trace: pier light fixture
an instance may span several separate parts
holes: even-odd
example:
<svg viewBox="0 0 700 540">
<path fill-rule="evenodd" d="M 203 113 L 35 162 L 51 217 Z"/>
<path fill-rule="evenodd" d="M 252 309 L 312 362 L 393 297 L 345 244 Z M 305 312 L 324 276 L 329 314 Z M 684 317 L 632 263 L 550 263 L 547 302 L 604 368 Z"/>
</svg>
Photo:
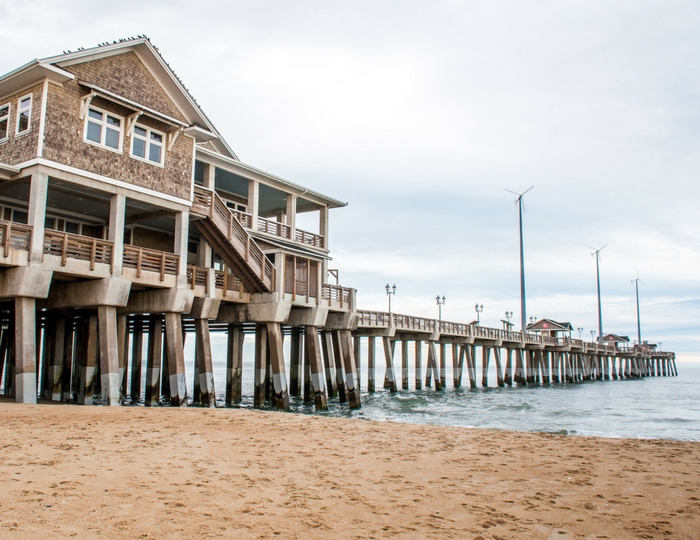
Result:
<svg viewBox="0 0 700 540">
<path fill-rule="evenodd" d="M 442 319 L 442 306 L 445 304 L 446 298 L 443 294 L 443 296 L 438 295 L 436 296 L 436 300 L 439 310 L 439 321 L 443 320 Z"/>
<path fill-rule="evenodd" d="M 388 297 L 388 312 L 391 313 L 391 297 L 396 294 L 396 285 L 390 286 L 388 283 L 385 288 L 386 289 L 386 293 Z"/>
<path fill-rule="evenodd" d="M 523 208 L 523 196 L 532 189 L 534 188 L 534 184 L 523 193 L 519 193 L 506 189 L 507 192 L 517 195 L 515 202 L 518 206 L 519 212 L 520 253 L 520 271 L 521 293 L 521 331 L 525 333 L 527 320 L 526 311 L 525 275 L 524 266 L 524 252 L 523 229 L 523 222 L 522 218 Z"/>
<path fill-rule="evenodd" d="M 641 345 L 642 342 L 641 337 L 640 310 L 639 297 L 639 283 L 645 284 L 639 278 L 639 273 L 636 279 L 632 280 L 631 279 L 631 283 L 635 283 L 636 297 L 637 319 L 638 341 Z"/>
<path fill-rule="evenodd" d="M 529 318 L 530 324 L 534 324 L 537 320 L 537 318 L 536 316 L 532 316 Z"/>
<path fill-rule="evenodd" d="M 506 311 L 505 313 L 505 317 L 507 322 L 510 323 L 510 322 L 513 317 L 513 312 L 511 311 Z"/>
<path fill-rule="evenodd" d="M 583 327 L 578 327 L 577 330 L 579 333 L 579 339 L 582 340 L 582 333 L 584 329 Z"/>
<path fill-rule="evenodd" d="M 595 337 L 596 331 L 594 330 L 592 330 L 590 331 L 591 335 L 591 341 L 593 342 L 595 341 Z"/>
<path fill-rule="evenodd" d="M 481 324 L 480 323 L 480 313 L 482 313 L 484 308 L 483 304 L 481 305 L 477 303 L 476 302 L 475 309 L 475 310 L 477 314 L 477 325 Z"/>
<path fill-rule="evenodd" d="M 603 333 L 602 326 L 602 306 L 601 301 L 600 278 L 599 264 L 600 260 L 600 252 L 607 246 L 605 245 L 600 248 L 596 250 L 594 247 L 588 246 L 589 248 L 595 250 L 590 254 L 596 258 L 597 287 L 598 303 L 598 339 L 602 340 Z"/>
</svg>

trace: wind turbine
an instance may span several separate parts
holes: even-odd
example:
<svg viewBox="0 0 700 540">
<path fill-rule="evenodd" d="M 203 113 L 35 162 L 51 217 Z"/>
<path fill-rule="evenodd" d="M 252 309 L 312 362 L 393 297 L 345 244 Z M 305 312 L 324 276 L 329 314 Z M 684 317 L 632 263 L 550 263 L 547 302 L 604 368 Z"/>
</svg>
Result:
<svg viewBox="0 0 700 540">
<path fill-rule="evenodd" d="M 519 221 L 520 243 L 520 255 L 521 307 L 521 332 L 525 332 L 527 324 L 526 309 L 525 277 L 524 264 L 524 253 L 523 230 L 522 211 L 523 213 L 523 196 L 536 186 L 533 185 L 524 192 L 523 193 L 519 193 L 506 189 L 507 192 L 517 195 L 515 202 L 518 206 L 519 210 Z"/>
<path fill-rule="evenodd" d="M 645 283 L 640 280 L 638 272 L 637 279 L 631 280 L 631 283 L 635 283 L 636 295 L 637 316 L 638 338 L 638 343 L 641 348 L 642 343 L 641 338 L 640 312 L 639 297 L 639 291 L 638 286 L 640 282 L 643 284 Z"/>
<path fill-rule="evenodd" d="M 605 245 L 598 249 L 588 246 L 590 249 L 594 250 L 591 256 L 595 256 L 596 258 L 597 283 L 598 305 L 598 339 L 601 344 L 603 335 L 602 330 L 602 306 L 601 302 L 600 279 L 599 264 L 600 256 L 600 252 L 608 245 Z"/>
</svg>

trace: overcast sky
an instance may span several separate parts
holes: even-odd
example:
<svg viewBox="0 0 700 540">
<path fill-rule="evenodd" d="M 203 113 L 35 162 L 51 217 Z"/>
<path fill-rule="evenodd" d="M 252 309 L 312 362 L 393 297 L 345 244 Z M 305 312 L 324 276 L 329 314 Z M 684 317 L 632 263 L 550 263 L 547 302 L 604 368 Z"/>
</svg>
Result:
<svg viewBox="0 0 700 540">
<path fill-rule="evenodd" d="M 34 59 L 139 34 L 149 36 L 242 161 L 350 203 L 348 207 L 331 212 L 332 267 L 340 268 L 341 284 L 357 288 L 360 309 L 386 309 L 385 284 L 396 284 L 395 311 L 437 317 L 436 294 L 447 296 L 443 318 L 467 323 L 475 318 L 474 303 L 484 304 L 482 323 L 498 327 L 506 309 L 520 316 L 517 210 L 507 189 L 519 191 L 536 186 L 526 197 L 525 238 L 528 316 L 548 317 L 582 327 L 586 338 L 597 325 L 595 263 L 588 246 L 602 247 L 603 330 L 636 337 L 636 314 L 633 279 L 639 271 L 643 338 L 679 353 L 682 360 L 700 361 L 700 186 L 700 4 L 696 1 L 534 2 L 384 1 L 124 1 L 120 2 L 0 0 L 1 73 Z"/>
</svg>

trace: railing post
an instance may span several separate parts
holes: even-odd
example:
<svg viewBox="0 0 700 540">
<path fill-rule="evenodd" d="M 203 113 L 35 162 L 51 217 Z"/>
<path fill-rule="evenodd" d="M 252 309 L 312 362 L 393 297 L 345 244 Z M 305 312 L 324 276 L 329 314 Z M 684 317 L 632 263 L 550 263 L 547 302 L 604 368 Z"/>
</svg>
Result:
<svg viewBox="0 0 700 540">
<path fill-rule="evenodd" d="M 63 233 L 62 255 L 62 266 L 66 266 L 67 262 L 67 248 L 68 238 L 67 233 Z"/>
<path fill-rule="evenodd" d="M 95 266 L 96 250 L 96 245 L 97 239 L 93 238 L 91 249 L 90 266 L 90 271 L 94 270 Z"/>
<path fill-rule="evenodd" d="M 165 277 L 165 252 L 161 252 L 161 256 L 160 275 L 160 281 L 163 281 Z"/>
<path fill-rule="evenodd" d="M 5 226 L 4 250 L 4 257 L 7 257 L 9 253 L 10 240 L 11 232 L 11 222 L 8 222 Z"/>
<path fill-rule="evenodd" d="M 142 248 L 138 247 L 137 264 L 137 278 L 141 278 L 142 255 Z"/>
</svg>

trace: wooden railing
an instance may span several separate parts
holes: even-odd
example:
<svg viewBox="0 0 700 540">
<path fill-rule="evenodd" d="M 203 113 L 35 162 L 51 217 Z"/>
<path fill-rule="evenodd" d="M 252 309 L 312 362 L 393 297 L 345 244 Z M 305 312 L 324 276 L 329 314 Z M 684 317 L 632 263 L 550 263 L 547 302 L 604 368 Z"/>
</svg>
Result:
<svg viewBox="0 0 700 540">
<path fill-rule="evenodd" d="M 178 255 L 157 250 L 150 249 L 128 245 L 125 244 L 123 266 L 126 268 L 135 268 L 137 271 L 137 278 L 140 278 L 142 271 L 156 272 L 160 274 L 160 281 L 164 280 L 166 275 L 178 275 L 179 257 Z"/>
<path fill-rule="evenodd" d="M 208 289 L 207 268 L 194 266 L 195 265 L 188 265 L 187 270 L 187 283 L 193 291 L 197 286 L 204 286 L 207 293 L 209 292 Z"/>
<path fill-rule="evenodd" d="M 67 259 L 85 260 L 90 262 L 90 270 L 94 270 L 96 263 L 100 263 L 112 265 L 113 259 L 113 243 L 105 240 L 46 229 L 44 235 L 44 240 L 43 253 L 61 257 L 61 265 L 66 267 Z"/>
<path fill-rule="evenodd" d="M 342 309 L 345 305 L 349 305 L 351 301 L 352 289 L 347 288 L 336 285 L 326 284 L 322 284 L 322 300 L 327 301 L 329 306 L 334 302 L 339 302 Z"/>
<path fill-rule="evenodd" d="M 22 224 L 16 223 L 9 221 L 0 220 L 0 244 L 3 248 L 3 257 L 8 257 L 10 249 L 15 249 L 25 251 L 29 251 L 32 231 L 32 227 Z"/>
<path fill-rule="evenodd" d="M 267 286 L 270 290 L 274 290 L 274 267 L 259 247 L 252 239 L 239 220 L 217 194 L 200 186 L 195 186 L 195 198 L 192 209 L 207 214 L 217 227 L 228 239 L 234 246 L 238 253 L 242 255 L 246 262 Z"/>
<path fill-rule="evenodd" d="M 239 278 L 233 274 L 229 272 L 219 270 L 215 270 L 215 287 L 218 289 L 222 289 L 224 297 L 226 297 L 228 291 L 238 291 L 241 295 L 244 291 L 243 284 Z"/>
<path fill-rule="evenodd" d="M 324 248 L 324 240 L 323 236 L 313 233 L 299 229 L 296 229 L 295 240 L 298 242 L 320 248 Z"/>
</svg>

